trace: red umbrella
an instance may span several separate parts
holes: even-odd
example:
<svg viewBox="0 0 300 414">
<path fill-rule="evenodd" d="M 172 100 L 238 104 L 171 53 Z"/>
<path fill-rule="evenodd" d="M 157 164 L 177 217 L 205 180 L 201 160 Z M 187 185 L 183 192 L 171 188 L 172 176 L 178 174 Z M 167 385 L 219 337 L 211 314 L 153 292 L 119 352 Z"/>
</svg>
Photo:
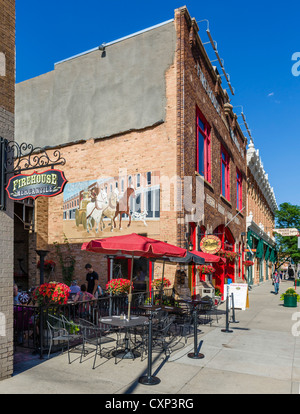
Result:
<svg viewBox="0 0 300 414">
<path fill-rule="evenodd" d="M 134 256 L 150 258 L 179 257 L 185 257 L 187 253 L 187 250 L 173 245 L 133 233 L 129 235 L 116 236 L 94 240 L 83 244 L 81 249 L 87 251 L 111 255 L 132 255 L 132 261 L 130 281 L 130 291 L 128 297 L 128 319 L 130 319 L 130 308 L 132 296 L 132 284 L 133 262 Z"/>
<path fill-rule="evenodd" d="M 82 245 L 82 250 L 112 255 L 123 254 L 123 255 L 128 254 L 136 256 L 151 258 L 172 257 L 185 257 L 188 250 L 157 240 L 153 239 L 133 233 L 132 234 L 103 238 L 91 241 Z"/>
</svg>

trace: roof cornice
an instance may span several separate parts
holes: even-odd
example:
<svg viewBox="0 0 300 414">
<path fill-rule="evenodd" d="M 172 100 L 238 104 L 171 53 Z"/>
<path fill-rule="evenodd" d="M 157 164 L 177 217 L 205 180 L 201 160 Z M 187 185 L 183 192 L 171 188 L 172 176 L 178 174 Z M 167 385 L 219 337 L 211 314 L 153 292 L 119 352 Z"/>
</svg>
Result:
<svg viewBox="0 0 300 414">
<path fill-rule="evenodd" d="M 247 165 L 251 172 L 267 202 L 269 206 L 273 213 L 278 210 L 278 206 L 276 200 L 273 187 L 269 184 L 268 175 L 265 171 L 260 157 L 259 156 L 259 149 L 256 150 L 252 141 L 251 141 L 248 147 L 247 152 Z"/>
</svg>

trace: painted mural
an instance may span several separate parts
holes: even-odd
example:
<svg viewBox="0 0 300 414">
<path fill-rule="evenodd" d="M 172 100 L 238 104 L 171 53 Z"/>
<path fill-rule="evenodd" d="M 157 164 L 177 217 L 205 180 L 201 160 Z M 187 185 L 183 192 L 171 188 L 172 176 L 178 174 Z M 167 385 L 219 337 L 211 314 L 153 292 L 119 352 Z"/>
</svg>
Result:
<svg viewBox="0 0 300 414">
<path fill-rule="evenodd" d="M 104 177 L 92 180 L 67 183 L 64 190 L 63 211 L 64 232 L 69 239 L 75 238 L 86 239 L 98 237 L 105 237 L 122 233 L 127 234 L 135 232 L 142 233 L 153 236 L 159 233 L 160 205 L 160 182 L 159 172 L 148 171 L 144 173 L 138 173 L 133 175 L 112 177 Z"/>
</svg>

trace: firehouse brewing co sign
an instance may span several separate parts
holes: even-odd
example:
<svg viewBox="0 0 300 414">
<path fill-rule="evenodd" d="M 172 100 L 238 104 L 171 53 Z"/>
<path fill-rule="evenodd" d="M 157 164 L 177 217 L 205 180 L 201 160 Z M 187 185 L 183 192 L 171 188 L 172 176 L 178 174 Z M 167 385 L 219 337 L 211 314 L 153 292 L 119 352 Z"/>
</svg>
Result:
<svg viewBox="0 0 300 414">
<path fill-rule="evenodd" d="M 59 170 L 52 169 L 39 173 L 35 172 L 30 175 L 21 174 L 11 177 L 6 188 L 9 198 L 13 200 L 22 200 L 30 197 L 34 199 L 40 196 L 49 197 L 55 196 L 62 193 L 64 186 L 67 181 L 64 176 L 64 173 Z"/>
<path fill-rule="evenodd" d="M 200 243 L 200 249 L 205 253 L 214 254 L 218 252 L 221 248 L 222 244 L 220 238 L 216 236 L 212 235 L 208 235 L 208 236 L 203 237 Z"/>
</svg>

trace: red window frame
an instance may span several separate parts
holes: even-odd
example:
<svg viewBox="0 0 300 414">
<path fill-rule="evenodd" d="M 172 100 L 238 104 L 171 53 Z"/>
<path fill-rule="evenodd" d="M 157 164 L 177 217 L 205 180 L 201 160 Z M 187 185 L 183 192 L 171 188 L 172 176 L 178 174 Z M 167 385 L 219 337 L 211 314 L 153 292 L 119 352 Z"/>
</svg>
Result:
<svg viewBox="0 0 300 414">
<path fill-rule="evenodd" d="M 201 175 L 209 182 L 211 182 L 211 137 L 210 132 L 211 134 L 211 128 L 203 115 L 197 107 L 196 109 L 196 144 L 197 142 L 196 149 L 197 147 L 196 154 L 196 171 Z M 200 160 L 199 153 L 200 146 L 199 137 L 203 140 L 203 170 L 200 170 L 199 165 Z"/>
<path fill-rule="evenodd" d="M 241 173 L 238 168 L 236 171 L 236 206 L 237 210 L 241 210 L 243 206 L 242 203 L 242 188 L 243 190 L 242 181 L 242 177 Z"/>
<path fill-rule="evenodd" d="M 230 158 L 228 153 L 225 149 L 224 147 L 221 147 L 221 175 L 220 179 L 221 183 L 221 192 L 222 196 L 226 198 L 229 202 L 230 198 Z"/>
</svg>

